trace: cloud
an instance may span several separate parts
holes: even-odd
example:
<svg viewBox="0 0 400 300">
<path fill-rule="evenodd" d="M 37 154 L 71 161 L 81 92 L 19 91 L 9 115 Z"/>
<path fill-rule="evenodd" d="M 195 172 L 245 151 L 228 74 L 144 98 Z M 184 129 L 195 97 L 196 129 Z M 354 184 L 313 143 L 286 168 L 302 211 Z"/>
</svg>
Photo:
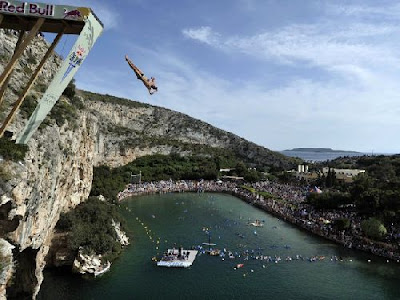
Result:
<svg viewBox="0 0 400 300">
<path fill-rule="evenodd" d="M 337 15 L 343 15 L 361 18 L 380 18 L 382 21 L 382 18 L 395 20 L 397 21 L 400 16 L 400 3 L 395 3 L 391 5 L 347 5 L 331 4 L 327 4 L 326 8 L 329 13 Z"/>
<path fill-rule="evenodd" d="M 396 38 L 398 31 L 397 23 L 390 20 L 373 21 L 357 19 L 344 15 L 342 19 L 322 17 L 310 23 L 297 23 L 267 30 L 263 30 L 255 34 L 223 36 L 211 27 L 203 27 L 186 29 L 182 31 L 185 37 L 204 43 L 211 47 L 235 56 L 244 55 L 255 58 L 266 63 L 274 63 L 285 67 L 302 68 L 317 68 L 331 75 L 354 82 L 357 78 L 360 83 L 365 84 L 370 80 L 374 73 L 385 72 L 400 63 L 398 51 L 399 38 Z M 363 6 L 341 6 L 329 5 L 325 8 L 325 13 L 332 14 L 339 14 L 343 9 L 349 14 L 366 15 L 376 13 L 371 7 Z M 400 16 L 400 5 L 394 5 L 391 14 Z M 385 13 L 387 8 L 380 8 L 377 12 Z"/>
<path fill-rule="evenodd" d="M 201 26 L 203 27 L 195 28 L 190 28 L 182 30 L 183 35 L 188 38 L 194 39 L 209 45 L 218 45 L 219 41 L 219 34 L 212 31 L 211 27 L 205 26 Z"/>
<path fill-rule="evenodd" d="M 216 48 L 233 53 L 237 52 L 256 57 L 263 60 L 277 62 L 282 64 L 295 63 L 304 63 L 328 69 L 338 65 L 359 64 L 390 64 L 398 62 L 398 58 L 394 55 L 392 50 L 366 41 L 375 37 L 395 33 L 398 29 L 394 26 L 382 26 L 367 24 L 354 24 L 350 27 L 344 26 L 340 27 L 329 23 L 321 23 L 312 25 L 291 25 L 275 31 L 269 31 L 246 37 L 229 37 L 223 38 L 209 27 L 203 27 L 184 31 L 185 36 L 205 43 Z"/>
</svg>

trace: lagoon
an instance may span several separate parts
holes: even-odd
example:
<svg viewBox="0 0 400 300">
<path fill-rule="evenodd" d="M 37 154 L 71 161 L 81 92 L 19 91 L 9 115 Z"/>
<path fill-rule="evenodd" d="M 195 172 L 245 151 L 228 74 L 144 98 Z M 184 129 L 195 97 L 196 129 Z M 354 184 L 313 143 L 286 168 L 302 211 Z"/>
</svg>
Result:
<svg viewBox="0 0 400 300">
<path fill-rule="evenodd" d="M 124 200 L 121 204 L 121 211 L 127 221 L 127 227 L 131 236 L 131 244 L 113 264 L 111 271 L 96 279 L 88 279 L 58 271 L 46 271 L 44 280 L 38 299 L 253 299 L 399 299 L 398 277 L 400 279 L 400 263 L 392 262 L 387 263 L 385 259 L 342 247 L 308 233 L 282 221 L 230 195 L 209 193 L 177 193 L 136 197 Z M 189 269 L 173 269 L 157 267 L 151 258 L 174 246 L 192 247 L 208 241 L 207 229 L 211 236 L 211 240 L 220 249 L 225 248 L 242 256 L 233 259 L 199 255 Z M 245 260 L 243 253 L 247 250 L 253 257 L 262 255 L 275 257 L 279 256 L 282 260 L 277 263 L 254 259 Z M 249 225 L 248 221 L 262 220 L 265 226 L 258 228 Z M 234 270 L 237 263 L 243 263 L 245 267 Z M 307 259 L 315 256 L 320 257 L 317 261 L 311 262 Z M 297 254 L 304 259 L 295 259 Z M 287 256 L 294 259 L 287 261 Z"/>
</svg>

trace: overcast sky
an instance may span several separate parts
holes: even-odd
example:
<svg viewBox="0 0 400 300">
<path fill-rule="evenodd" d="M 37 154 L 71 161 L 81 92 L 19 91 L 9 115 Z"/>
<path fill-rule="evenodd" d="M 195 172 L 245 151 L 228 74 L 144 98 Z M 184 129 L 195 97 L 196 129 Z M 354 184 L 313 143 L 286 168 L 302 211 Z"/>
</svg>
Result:
<svg viewBox="0 0 400 300">
<path fill-rule="evenodd" d="M 105 30 L 76 76 L 77 87 L 87 90 L 114 95 L 179 111 L 245 138 L 273 150 L 281 150 L 297 147 L 325 147 L 366 152 L 400 153 L 400 29 L 399 25 L 400 5 L 398 1 L 357 1 L 256 0 L 169 0 L 91 1 L 46 1 L 48 2 L 92 7 L 105 25 Z M 151 97 L 124 60 L 125 53 L 149 76 L 156 77 L 160 91 Z M 67 54 L 74 41 L 73 35 L 64 39 L 59 46 Z"/>
</svg>

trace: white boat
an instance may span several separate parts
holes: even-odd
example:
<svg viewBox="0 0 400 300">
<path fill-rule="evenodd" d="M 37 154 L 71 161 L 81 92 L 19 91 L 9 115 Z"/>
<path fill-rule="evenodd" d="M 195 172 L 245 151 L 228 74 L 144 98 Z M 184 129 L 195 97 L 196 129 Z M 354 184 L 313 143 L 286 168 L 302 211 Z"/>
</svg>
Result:
<svg viewBox="0 0 400 300">
<path fill-rule="evenodd" d="M 181 267 L 185 268 L 190 267 L 195 259 L 198 252 L 197 250 L 186 250 L 182 248 L 178 249 L 173 248 L 175 249 L 168 249 L 167 253 L 162 257 L 160 261 L 157 262 L 157 266 L 166 267 Z"/>
<path fill-rule="evenodd" d="M 202 245 L 213 246 L 217 245 L 214 243 L 208 243 L 204 242 L 203 244 L 202 242 Z"/>
</svg>

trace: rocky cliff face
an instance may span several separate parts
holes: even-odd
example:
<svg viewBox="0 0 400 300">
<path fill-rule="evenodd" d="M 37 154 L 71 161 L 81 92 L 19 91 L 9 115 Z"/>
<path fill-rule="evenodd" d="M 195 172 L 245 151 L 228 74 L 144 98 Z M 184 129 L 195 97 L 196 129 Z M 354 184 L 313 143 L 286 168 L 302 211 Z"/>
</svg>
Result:
<svg viewBox="0 0 400 300">
<path fill-rule="evenodd" d="M 30 297 L 37 293 L 43 278 L 42 273 L 54 228 L 59 218 L 61 212 L 72 208 L 87 198 L 91 188 L 95 150 L 95 126 L 89 124 L 89 114 L 84 111 L 76 115 L 79 126 L 72 127 L 67 121 L 63 126 L 59 126 L 52 120 L 38 132 L 29 143 L 29 150 L 23 162 L 0 161 L 1 174 L 0 183 L 1 202 L 5 217 L 2 228 L 2 237 L 15 246 L 13 253 L 14 262 L 13 267 L 14 284 L 7 286 L 7 295 L 15 298 Z M 32 47 L 27 50 L 17 66 L 9 85 L 4 103 L 0 111 L 2 120 L 13 102 L 17 99 L 17 94 L 28 80 L 33 68 L 44 54 L 48 46 L 44 40 L 37 38 Z M 0 72 L 10 58 L 17 39 L 13 33 L 9 34 L 0 31 Z M 40 85 L 51 79 L 61 59 L 54 55 L 46 65 L 38 81 Z M 23 127 L 27 119 L 23 109 L 19 114 L 8 130 L 15 132 L 14 137 Z M 30 94 L 31 99 L 40 98 L 40 93 L 37 89 Z"/>
<path fill-rule="evenodd" d="M 88 104 L 86 109 L 97 121 L 98 128 L 97 143 L 96 164 L 105 164 L 114 167 L 125 164 L 140 156 L 157 153 L 168 154 L 174 152 L 182 154 L 189 154 L 193 152 L 193 145 L 198 145 L 197 150 L 203 146 L 208 148 L 221 149 L 225 151 L 230 151 L 245 161 L 260 167 L 271 167 L 288 168 L 295 165 L 295 160 L 287 158 L 281 154 L 257 145 L 233 134 L 214 127 L 206 123 L 183 114 L 163 108 L 108 96 L 100 95 L 82 91 L 82 96 Z"/>
<path fill-rule="evenodd" d="M 189 154 L 193 151 L 188 145 L 224 148 L 234 152 L 238 155 L 261 165 L 273 165 L 287 168 L 292 162 L 281 155 L 182 114 L 165 109 L 135 102 L 80 91 L 73 101 L 62 96 L 53 111 L 58 112 L 51 115 L 34 135 L 28 145 L 29 149 L 24 161 L 16 162 L 0 159 L 0 227 L 1 237 L 9 243 L 8 249 L 15 247 L 12 251 L 13 263 L 9 258 L 6 268 L 0 269 L 0 298 L 5 296 L 21 298 L 35 296 L 39 290 L 43 277 L 42 273 L 53 235 L 53 231 L 61 213 L 70 210 L 87 198 L 90 192 L 94 166 L 106 164 L 112 167 L 123 165 L 140 156 L 157 153 L 168 154 L 174 152 Z M 46 41 L 38 37 L 19 62 L 9 85 L 4 103 L 0 108 L 0 121 L 3 121 L 13 102 L 17 99 L 17 95 L 48 47 Z M 27 100 L 34 104 L 40 98 L 45 82 L 49 82 L 60 63 L 60 57 L 53 55 L 45 67 L 34 89 Z M 13 33 L 6 33 L 0 30 L 0 73 L 11 57 L 17 38 Z M 22 108 L 8 130 L 13 132 L 13 139 L 21 131 L 31 111 L 28 106 Z M 73 108 L 77 101 L 85 106 L 79 109 Z M 14 277 L 12 283 L 6 283 L 11 273 Z"/>
</svg>

